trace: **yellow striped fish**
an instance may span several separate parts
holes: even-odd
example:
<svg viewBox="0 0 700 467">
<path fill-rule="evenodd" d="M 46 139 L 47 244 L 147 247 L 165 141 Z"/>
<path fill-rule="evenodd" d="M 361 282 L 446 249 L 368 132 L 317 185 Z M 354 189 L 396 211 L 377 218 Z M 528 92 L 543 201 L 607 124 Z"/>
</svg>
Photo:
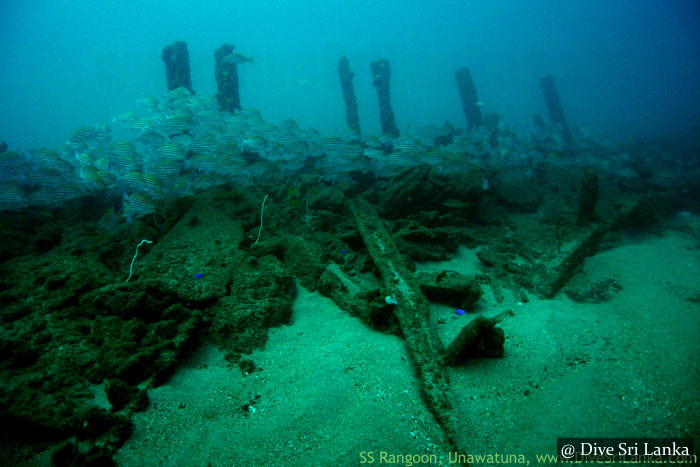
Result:
<svg viewBox="0 0 700 467">
<path fill-rule="evenodd" d="M 175 160 L 183 160 L 185 157 L 184 149 L 176 144 L 172 143 L 168 143 L 160 147 L 156 150 L 156 154 L 164 158 Z"/>
<path fill-rule="evenodd" d="M 126 218 L 128 223 L 130 223 L 134 220 L 149 214 L 154 214 L 157 210 L 155 204 L 152 198 L 143 192 L 137 192 L 130 195 L 124 194 L 123 199 L 123 209 L 124 217 Z"/>
</svg>

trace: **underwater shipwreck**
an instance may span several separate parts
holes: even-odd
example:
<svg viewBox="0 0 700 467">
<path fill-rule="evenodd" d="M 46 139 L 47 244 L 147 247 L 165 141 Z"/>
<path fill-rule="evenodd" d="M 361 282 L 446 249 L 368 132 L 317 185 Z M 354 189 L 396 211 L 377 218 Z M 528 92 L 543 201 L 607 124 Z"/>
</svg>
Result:
<svg viewBox="0 0 700 467">
<path fill-rule="evenodd" d="M 502 326 L 525 310 L 527 302 L 561 296 L 576 303 L 595 304 L 610 301 L 625 285 L 614 278 L 572 280 L 598 252 L 615 248 L 625 231 L 658 232 L 671 214 L 696 211 L 700 203 L 700 148 L 680 144 L 622 143 L 600 137 L 582 128 L 569 128 L 552 76 L 540 81 L 550 120 L 536 115 L 537 133 L 520 142 L 497 114 L 484 113 L 468 68 L 455 74 L 467 125 L 461 128 L 448 121 L 402 134 L 395 124 L 389 90 L 389 60 L 372 62 L 372 80 L 377 90 L 383 135 L 362 135 L 347 57 L 339 59 L 338 72 L 347 113 L 348 132 L 330 136 L 300 127 L 294 119 L 268 123 L 256 109 L 241 107 L 236 69 L 251 60 L 226 43 L 215 52 L 218 95 L 197 95 L 190 84 L 186 45 L 180 41 L 163 49 L 169 91 L 162 96 L 142 98 L 138 109 L 117 115 L 111 123 L 79 127 L 61 147 L 16 152 L 6 147 L 0 154 L 0 222 L 2 227 L 0 293 L 2 310 L 0 415 L 3 421 L 3 465 L 44 461 L 58 465 L 112 465 L 116 453 L 134 433 L 132 418 L 150 407 L 149 392 L 167 383 L 186 360 L 205 344 L 215 347 L 242 379 L 261 372 L 254 352 L 264 349 L 270 330 L 289 324 L 300 290 L 321 294 L 372 332 L 398 336 L 405 348 L 421 402 L 440 428 L 442 437 L 432 453 L 465 466 L 484 434 L 460 407 L 477 401 L 460 399 L 451 382 L 472 363 L 488 359 L 494 366 L 508 359 L 510 341 Z M 232 393 L 233 417 L 256 418 L 266 399 L 254 392 Z M 421 269 L 420 264 L 449 261 L 461 247 L 473 252 L 477 268 L 467 271 L 446 268 Z M 698 435 L 698 419 L 688 412 L 680 420 L 684 437 Z M 316 465 L 357 465 L 360 457 L 349 459 Z M 688 295 L 688 304 L 697 311 L 700 289 Z M 248 462 L 242 449 L 235 465 L 274 465 Z M 434 303 L 450 310 L 443 318 L 434 317 Z M 324 365 L 324 349 L 318 349 L 317 365 Z M 539 390 L 537 381 L 527 388 L 526 396 Z M 693 231 L 697 249 L 700 244 L 700 231 Z M 570 367 L 586 363 L 576 356 Z M 660 425 L 656 434 L 672 434 Z"/>
</svg>

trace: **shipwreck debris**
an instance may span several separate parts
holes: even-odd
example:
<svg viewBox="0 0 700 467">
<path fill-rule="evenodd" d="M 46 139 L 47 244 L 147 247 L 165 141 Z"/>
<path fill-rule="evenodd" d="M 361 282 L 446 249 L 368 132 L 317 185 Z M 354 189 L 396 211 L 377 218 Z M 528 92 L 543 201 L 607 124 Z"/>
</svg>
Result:
<svg viewBox="0 0 700 467">
<path fill-rule="evenodd" d="M 599 195 L 599 178 L 597 173 L 591 170 L 587 170 L 584 172 L 580 194 L 577 222 L 580 226 L 591 224 L 595 219 L 595 211 Z"/>
<path fill-rule="evenodd" d="M 429 324 L 429 303 L 421 291 L 417 280 L 407 267 L 393 240 L 371 204 L 363 201 L 356 201 L 349 204 L 360 233 L 369 253 L 383 280 L 386 295 L 392 297 L 396 302 L 392 308 L 407 346 L 408 352 L 417 370 L 422 386 L 422 393 L 427 406 L 443 429 L 447 439 L 454 449 L 460 453 L 466 453 L 460 446 L 458 433 L 465 431 L 465 427 L 459 423 L 452 405 L 448 377 L 442 362 L 444 348 L 434 329 Z"/>
<path fill-rule="evenodd" d="M 553 127 L 559 127 L 564 141 L 568 147 L 571 147 L 573 142 L 572 135 L 565 118 L 559 95 L 552 76 L 548 75 L 540 79 L 542 91 L 543 91 L 548 111 Z"/>
<path fill-rule="evenodd" d="M 385 59 L 381 59 L 376 61 L 371 62 L 371 67 L 373 84 L 377 90 L 378 96 L 382 133 L 389 135 L 395 138 L 399 136 L 399 131 L 395 123 L 394 113 L 391 105 L 390 96 L 389 80 L 390 76 L 390 68 L 389 61 Z"/>
<path fill-rule="evenodd" d="M 166 67 L 166 77 L 168 89 L 171 91 L 180 87 L 184 87 L 194 94 L 191 83 L 189 59 L 187 44 L 182 41 L 176 41 L 171 45 L 164 47 L 161 57 Z"/>
<path fill-rule="evenodd" d="M 348 56 L 344 56 L 339 59 L 338 67 L 338 71 L 346 109 L 346 118 L 347 124 L 350 130 L 358 135 L 358 137 L 361 136 L 357 101 L 352 80 L 354 73 L 350 70 Z"/>
<path fill-rule="evenodd" d="M 236 46 L 229 44 L 224 44 L 214 51 L 215 64 L 215 76 L 217 84 L 217 92 L 216 97 L 221 109 L 232 113 L 241 109 L 237 68 L 237 64 L 231 61 L 224 60 L 225 57 L 230 55 L 234 50 Z"/>
<path fill-rule="evenodd" d="M 476 89 L 469 69 L 465 67 L 456 71 L 455 76 L 460 95 L 462 106 L 469 129 L 482 125 L 483 121 L 481 110 L 481 103 L 478 101 Z"/>
</svg>

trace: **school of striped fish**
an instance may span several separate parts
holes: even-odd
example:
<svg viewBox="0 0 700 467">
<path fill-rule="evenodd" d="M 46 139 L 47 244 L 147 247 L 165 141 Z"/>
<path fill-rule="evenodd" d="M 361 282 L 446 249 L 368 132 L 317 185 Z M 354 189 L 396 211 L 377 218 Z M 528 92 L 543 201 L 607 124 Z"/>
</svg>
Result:
<svg viewBox="0 0 700 467">
<path fill-rule="evenodd" d="M 301 171 L 316 174 L 320 183 L 351 182 L 350 172 L 373 172 L 377 178 L 390 177 L 418 164 L 434 164 L 446 173 L 463 170 L 472 164 L 499 159 L 516 150 L 515 139 L 503 138 L 494 147 L 491 132 L 486 129 L 477 129 L 456 138 L 444 146 L 434 145 L 434 140 L 445 133 L 445 128 L 427 127 L 410 136 L 391 137 L 370 135 L 362 138 L 352 133 L 323 137 L 315 129 L 303 129 L 291 118 L 276 124 L 265 122 L 257 109 L 244 109 L 234 114 L 220 110 L 214 95 L 194 95 L 184 88 L 177 88 L 160 99 L 149 97 L 137 101 L 144 111 L 140 114 L 129 112 L 115 116 L 111 124 L 80 126 L 60 148 L 39 148 L 20 153 L 11 151 L 0 152 L 0 210 L 16 210 L 29 206 L 54 205 L 79 196 L 117 190 L 123 201 L 118 210 L 110 209 L 100 222 L 108 228 L 116 222 L 128 222 L 156 212 L 163 203 L 174 198 L 188 196 L 213 186 L 229 182 L 245 185 L 257 184 Z"/>
</svg>

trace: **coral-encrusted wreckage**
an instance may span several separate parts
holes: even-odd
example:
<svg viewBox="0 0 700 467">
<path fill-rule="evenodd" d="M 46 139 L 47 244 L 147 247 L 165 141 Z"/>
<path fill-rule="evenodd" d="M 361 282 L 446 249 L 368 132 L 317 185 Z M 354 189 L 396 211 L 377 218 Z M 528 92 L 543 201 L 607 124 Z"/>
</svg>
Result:
<svg viewBox="0 0 700 467">
<path fill-rule="evenodd" d="M 186 45 L 177 42 L 163 51 L 170 92 L 162 98 L 143 99 L 143 112 L 117 115 L 111 133 L 103 126 L 79 127 L 64 146 L 20 153 L 2 148 L 0 165 L 9 177 L 2 179 L 0 265 L 2 417 L 3 461 L 17 463 L 49 448 L 57 465 L 82 465 L 107 461 L 130 435 L 130 416 L 148 406 L 147 389 L 164 383 L 188 353 L 207 340 L 224 350 L 229 361 L 252 373 L 256 367 L 247 355 L 266 342 L 268 328 L 289 322 L 298 285 L 321 293 L 374 329 L 401 336 L 418 375 L 424 400 L 456 452 L 464 452 L 465 436 L 475 436 L 468 420 L 458 420 L 453 410 L 448 372 L 474 358 L 507 357 L 508 341 L 498 323 L 514 314 L 510 309 L 481 310 L 479 303 L 486 292 L 500 305 L 508 295 L 523 303 L 533 296 L 550 298 L 564 289 L 570 296 L 591 302 L 608 299 L 620 286 L 609 282 L 587 291 L 566 289 L 570 279 L 599 248 L 615 243 L 620 228 L 653 228 L 666 213 L 698 202 L 699 159 L 685 154 L 674 161 L 638 147 L 614 143 L 568 127 L 551 76 L 541 81 L 552 123 L 549 128 L 540 117 L 538 133 L 521 142 L 496 114 L 483 113 L 471 75 L 465 67 L 456 74 L 468 128 L 460 129 L 449 123 L 418 129 L 411 135 L 399 135 L 389 97 L 389 61 L 372 61 L 372 80 L 377 89 L 383 135 L 361 134 L 348 59 L 338 64 L 350 132 L 340 136 L 323 136 L 290 120 L 268 123 L 256 109 L 241 109 L 234 47 L 225 44 L 215 52 L 218 96 L 192 95 Z M 443 303 L 471 316 L 453 341 L 442 341 L 430 324 L 431 303 Z M 417 262 L 449 260 L 461 245 L 476 252 L 478 272 L 415 273 Z M 94 405 L 92 388 L 103 385 L 109 408 Z"/>
</svg>

